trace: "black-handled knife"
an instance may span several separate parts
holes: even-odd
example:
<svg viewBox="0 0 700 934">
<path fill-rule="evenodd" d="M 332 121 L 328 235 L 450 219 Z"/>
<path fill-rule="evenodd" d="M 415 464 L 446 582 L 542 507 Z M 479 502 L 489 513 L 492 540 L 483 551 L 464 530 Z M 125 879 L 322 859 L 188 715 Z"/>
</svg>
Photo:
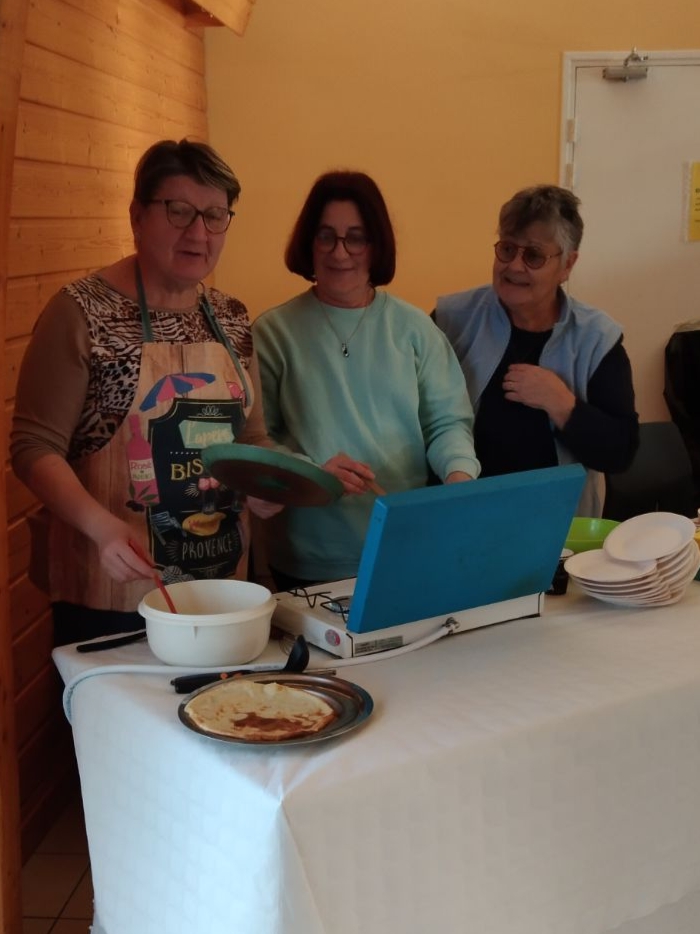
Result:
<svg viewBox="0 0 700 934">
<path fill-rule="evenodd" d="M 76 646 L 76 650 L 81 653 L 98 652 L 140 641 L 146 637 L 146 630 L 144 629 L 129 634 L 99 641 L 92 641 L 80 644 Z"/>
</svg>

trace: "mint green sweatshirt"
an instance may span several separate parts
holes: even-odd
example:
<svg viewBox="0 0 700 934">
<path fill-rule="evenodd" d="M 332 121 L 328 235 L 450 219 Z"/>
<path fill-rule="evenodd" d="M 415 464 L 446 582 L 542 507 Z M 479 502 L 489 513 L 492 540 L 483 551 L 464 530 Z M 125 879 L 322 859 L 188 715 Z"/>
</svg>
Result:
<svg viewBox="0 0 700 934">
<path fill-rule="evenodd" d="M 426 485 L 429 465 L 442 481 L 455 470 L 477 477 L 479 470 L 472 439 L 473 414 L 460 365 L 447 339 L 423 311 L 380 290 L 367 310 L 322 306 L 311 289 L 260 316 L 253 324 L 253 337 L 259 359 L 265 417 L 270 435 L 279 443 L 321 465 L 341 451 L 373 468 L 378 484 L 390 493 Z M 328 507 L 286 508 L 277 516 L 265 522 L 268 563 L 291 576 L 326 582 L 356 576 L 364 538 L 375 496 L 347 495 Z M 341 343 L 347 343 L 348 356 L 343 355 Z"/>
</svg>

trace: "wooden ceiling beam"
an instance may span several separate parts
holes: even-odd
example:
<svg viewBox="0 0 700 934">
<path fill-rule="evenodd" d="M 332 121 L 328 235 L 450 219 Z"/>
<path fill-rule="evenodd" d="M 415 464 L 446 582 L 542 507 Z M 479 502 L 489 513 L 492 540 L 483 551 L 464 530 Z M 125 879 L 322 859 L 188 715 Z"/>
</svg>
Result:
<svg viewBox="0 0 700 934">
<path fill-rule="evenodd" d="M 186 25 L 196 28 L 212 26 L 224 26 L 230 29 L 240 36 L 244 35 L 247 26 L 251 15 L 255 0 L 184 0 L 184 12 Z"/>
</svg>

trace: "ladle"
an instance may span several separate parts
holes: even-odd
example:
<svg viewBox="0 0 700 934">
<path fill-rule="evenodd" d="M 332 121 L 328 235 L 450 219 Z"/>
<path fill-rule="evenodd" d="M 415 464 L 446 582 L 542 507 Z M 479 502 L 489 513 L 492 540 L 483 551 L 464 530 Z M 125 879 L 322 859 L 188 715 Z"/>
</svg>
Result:
<svg viewBox="0 0 700 934">
<path fill-rule="evenodd" d="M 274 668 L 262 670 L 242 669 L 232 671 L 212 672 L 179 676 L 170 681 L 175 688 L 176 693 L 189 693 L 207 684 L 245 674 L 294 673 L 301 673 L 307 668 L 310 658 L 309 648 L 305 638 L 300 634 L 295 639 L 285 664 L 282 668 Z"/>
</svg>

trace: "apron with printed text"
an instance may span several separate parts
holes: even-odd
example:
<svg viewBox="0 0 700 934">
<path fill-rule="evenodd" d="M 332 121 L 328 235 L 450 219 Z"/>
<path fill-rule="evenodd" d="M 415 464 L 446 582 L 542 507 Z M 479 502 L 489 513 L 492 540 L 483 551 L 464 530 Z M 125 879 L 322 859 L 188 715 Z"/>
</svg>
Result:
<svg viewBox="0 0 700 934">
<path fill-rule="evenodd" d="M 208 475 L 202 463 L 201 450 L 212 443 L 231 443 L 241 436 L 252 401 L 252 391 L 237 356 L 205 296 L 201 307 L 216 338 L 215 342 L 186 343 L 154 342 L 145 297 L 140 296 L 143 342 L 138 384 L 131 408 L 109 443 L 72 466 L 87 491 L 113 514 L 131 526 L 133 540 L 151 556 L 165 583 L 191 579 L 246 577 L 250 524 L 243 499 Z M 150 579 L 118 584 L 100 566 L 99 553 L 93 542 L 69 525 L 52 518 L 50 536 L 49 584 L 51 601 L 66 601 L 96 609 L 135 612 L 141 597 L 155 586 Z"/>
</svg>

